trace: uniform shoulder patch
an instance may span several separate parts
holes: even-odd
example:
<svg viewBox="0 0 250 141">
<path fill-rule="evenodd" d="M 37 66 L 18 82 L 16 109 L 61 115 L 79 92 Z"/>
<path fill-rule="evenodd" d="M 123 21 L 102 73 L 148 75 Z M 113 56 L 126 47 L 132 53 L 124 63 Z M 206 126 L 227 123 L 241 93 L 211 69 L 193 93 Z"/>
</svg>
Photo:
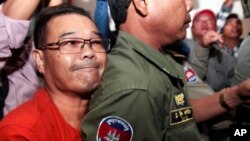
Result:
<svg viewBox="0 0 250 141">
<path fill-rule="evenodd" d="M 198 77 L 194 70 L 190 67 L 186 65 L 185 67 L 184 65 L 185 77 L 186 81 L 189 83 L 193 83 L 197 81 L 198 79 Z"/>
<path fill-rule="evenodd" d="M 115 116 L 110 116 L 103 118 L 99 125 L 96 138 L 97 141 L 132 141 L 133 133 L 133 129 L 129 123 L 125 120 L 119 117 Z"/>
</svg>

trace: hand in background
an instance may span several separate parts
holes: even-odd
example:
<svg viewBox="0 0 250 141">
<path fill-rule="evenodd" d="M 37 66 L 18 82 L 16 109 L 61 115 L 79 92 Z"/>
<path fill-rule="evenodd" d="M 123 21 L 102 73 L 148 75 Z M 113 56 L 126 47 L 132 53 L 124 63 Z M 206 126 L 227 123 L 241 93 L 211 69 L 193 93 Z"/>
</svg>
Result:
<svg viewBox="0 0 250 141">
<path fill-rule="evenodd" d="M 222 35 L 218 33 L 215 31 L 209 30 L 211 31 L 209 31 L 203 36 L 199 42 L 199 43 L 201 46 L 206 48 L 210 46 L 214 43 L 219 43 L 223 44 L 223 42 Z"/>
<path fill-rule="evenodd" d="M 233 6 L 233 2 L 236 0 L 225 0 L 224 3 L 224 5 L 228 7 L 232 7 Z"/>
<path fill-rule="evenodd" d="M 13 19 L 20 20 L 26 20 L 30 19 L 34 12 L 38 6 L 40 2 L 40 0 L 6 0 L 3 5 L 3 13 L 7 16 Z M 48 3 L 49 6 L 54 6 L 62 3 L 64 1 L 62 0 L 49 0 Z"/>
</svg>

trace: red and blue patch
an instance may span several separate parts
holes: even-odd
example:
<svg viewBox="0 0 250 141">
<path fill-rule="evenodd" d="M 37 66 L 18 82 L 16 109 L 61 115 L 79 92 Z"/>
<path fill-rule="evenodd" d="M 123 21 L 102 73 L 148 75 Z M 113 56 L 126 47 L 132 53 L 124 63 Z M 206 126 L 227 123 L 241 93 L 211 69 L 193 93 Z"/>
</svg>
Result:
<svg viewBox="0 0 250 141">
<path fill-rule="evenodd" d="M 186 81 L 189 82 L 196 82 L 198 78 L 197 77 L 196 73 L 190 68 L 189 67 L 186 71 L 185 69 Z"/>
<path fill-rule="evenodd" d="M 99 141 L 131 141 L 133 136 L 133 129 L 129 123 L 125 120 L 119 117 L 115 116 L 107 116 L 109 117 L 105 117 L 100 123 L 98 129 L 96 140 Z"/>
</svg>

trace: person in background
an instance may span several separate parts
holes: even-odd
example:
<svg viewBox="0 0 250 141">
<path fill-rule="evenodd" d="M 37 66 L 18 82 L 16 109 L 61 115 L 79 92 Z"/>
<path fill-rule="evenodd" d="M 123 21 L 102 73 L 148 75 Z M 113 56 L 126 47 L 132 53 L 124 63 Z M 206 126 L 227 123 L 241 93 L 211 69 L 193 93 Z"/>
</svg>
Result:
<svg viewBox="0 0 250 141">
<path fill-rule="evenodd" d="M 1 77 L 4 77 L 3 90 L 1 101 L 1 111 L 3 108 L 3 115 L 5 115 L 24 102 L 32 98 L 34 93 L 42 84 L 42 83 L 37 75 L 37 70 L 36 72 L 34 61 L 32 57 L 31 53 L 33 49 L 32 42 L 25 44 L 24 43 L 25 38 L 27 34 L 29 27 L 30 19 L 41 1 L 39 0 L 26 1 L 20 0 L 6 0 L 0 7 L 0 36 L 0 69 Z M 62 3 L 62 0 L 50 0 L 48 5 L 53 6 Z"/>
<path fill-rule="evenodd" d="M 190 62 L 197 72 L 202 79 L 212 87 L 214 91 L 219 91 L 225 88 L 230 86 L 234 75 L 234 68 L 236 61 L 235 57 L 222 49 L 226 47 L 226 41 L 223 42 L 223 37 L 219 33 L 223 24 L 226 23 L 226 27 L 228 23 L 227 15 L 228 16 L 231 10 L 232 6 L 232 1 L 225 1 L 222 8 L 223 15 L 221 11 L 217 16 L 209 9 L 204 9 L 195 13 L 193 20 L 192 31 L 194 41 L 193 46 L 189 46 L 191 49 L 191 53 L 195 55 L 195 57 L 191 56 Z M 233 117 L 230 112 L 226 112 L 209 120 L 205 122 L 205 131 L 209 138 L 214 141 L 216 140 L 221 141 L 228 140 L 230 133 L 229 128 L 232 123 Z M 202 96 L 202 93 L 206 92 L 206 88 L 203 92 L 195 94 Z M 192 81 L 192 85 L 195 85 Z M 190 95 L 194 95 L 191 92 Z M 227 5 L 226 8 L 224 5 Z"/>
<path fill-rule="evenodd" d="M 250 4 L 249 0 L 241 0 L 241 5 L 243 10 L 244 16 L 245 18 L 249 18 L 250 16 Z"/>
<path fill-rule="evenodd" d="M 250 68 L 250 34 L 248 34 L 244 39 L 241 44 L 239 48 L 237 63 L 235 69 L 235 74 L 232 85 L 236 85 L 250 78 L 250 72 L 249 74 Z M 243 127 L 242 125 L 250 125 L 250 104 L 240 104 L 242 105 L 238 106 L 235 113 L 236 117 L 234 121 L 235 123 L 235 125 L 239 125 L 242 127 Z M 242 0 L 241 2 L 243 10 L 244 16 L 244 18 L 250 18 L 250 5 L 249 1 L 246 1 Z"/>
<path fill-rule="evenodd" d="M 194 15 L 193 22 L 191 29 L 193 37 L 195 43 L 193 47 L 189 46 L 193 50 L 194 54 L 191 60 L 192 63 L 200 67 L 202 69 L 196 70 L 201 79 L 203 80 L 212 87 L 214 91 L 218 91 L 231 85 L 234 74 L 234 69 L 236 62 L 236 58 L 230 55 L 223 50 L 223 40 L 221 34 L 217 33 L 216 24 L 216 16 L 212 11 L 208 9 L 203 10 L 199 11 Z"/>
<path fill-rule="evenodd" d="M 212 88 L 199 77 L 196 71 L 199 67 L 199 66 L 192 64 L 188 59 L 185 52 L 181 49 L 182 43 L 180 41 L 165 47 L 164 50 L 165 52 L 169 53 L 176 62 L 183 66 L 185 77 L 187 87 L 188 95 L 190 99 L 198 99 L 207 97 L 224 91 L 224 89 L 216 93 Z M 205 121 L 196 123 L 201 134 L 201 140 L 204 141 L 225 141 L 229 139 L 230 133 L 229 128 L 233 123 L 233 118 L 234 118 L 231 112 L 226 112 L 224 113 L 219 115 L 215 117 Z"/>
<path fill-rule="evenodd" d="M 96 26 L 87 12 L 81 8 L 65 5 L 60 5 L 50 8 L 44 9 L 37 18 L 34 33 L 34 39 L 36 50 L 34 50 L 33 55 L 37 68 L 44 79 L 45 83 L 44 88 L 42 88 L 36 92 L 34 98 L 23 104 L 6 115 L 0 123 L 0 136 L 1 140 L 16 140 L 39 141 L 46 141 L 50 140 L 61 141 L 78 141 L 82 140 L 80 130 L 80 124 L 82 119 L 87 112 L 89 101 L 91 94 L 96 88 L 98 86 L 103 73 L 106 62 L 106 51 L 104 45 L 108 45 L 108 41 L 102 38 Z"/>
<path fill-rule="evenodd" d="M 226 19 L 230 14 L 232 10 L 233 6 L 235 0 L 224 0 L 223 4 L 221 8 L 216 17 L 217 18 L 216 20 L 217 32 L 220 33 L 221 33 L 224 26 L 226 22 Z"/>
<path fill-rule="evenodd" d="M 208 9 L 203 10 L 199 11 L 194 15 L 193 22 L 191 29 L 194 41 L 195 41 L 194 51 L 194 55 L 191 61 L 193 65 L 199 67 L 195 67 L 197 73 L 202 80 L 212 87 L 212 89 L 216 92 L 223 90 L 231 85 L 234 74 L 234 69 L 236 62 L 236 58 L 227 53 L 223 48 L 224 45 L 222 37 L 217 31 L 216 24 L 216 16 L 212 11 Z M 232 116 L 228 111 L 208 121 L 206 121 L 206 125 L 208 125 L 208 134 L 210 139 L 212 140 L 225 141 L 229 136 L 229 128 L 232 123 Z"/>
<path fill-rule="evenodd" d="M 224 0 L 223 4 L 222 5 L 220 10 L 216 16 L 210 9 L 207 9 L 207 10 L 212 12 L 213 13 L 213 17 L 217 18 L 216 19 L 216 29 L 218 33 L 221 33 L 222 29 L 224 26 L 226 22 L 226 19 L 231 12 L 233 7 L 234 1 L 235 0 Z M 188 57 L 189 61 L 192 61 L 194 54 L 195 50 L 194 52 L 194 46 L 196 46 L 194 39 L 194 37 L 192 37 L 192 39 L 187 38 L 182 42 L 188 46 L 190 51 L 189 50 L 189 54 Z M 202 9 L 195 13 L 198 13 L 200 11 L 200 12 L 206 9 Z"/>
<path fill-rule="evenodd" d="M 250 70 L 250 66 L 249 62 L 250 60 L 250 54 L 249 50 L 250 44 L 250 35 L 247 35 L 240 46 L 238 54 L 238 58 L 235 70 L 235 74 L 232 85 L 236 85 L 250 78 L 249 72 Z M 250 125 L 250 104 L 243 104 L 237 107 L 235 115 L 236 115 L 235 122 L 236 125 Z"/>
<path fill-rule="evenodd" d="M 187 28 L 190 21 L 189 11 L 193 5 L 186 0 L 123 0 L 108 0 L 111 13 L 117 27 L 119 27 L 119 32 L 116 44 L 108 55 L 108 61 L 101 84 L 92 96 L 90 103 L 89 111 L 83 120 L 82 127 L 83 136 L 85 141 L 102 140 L 106 141 L 111 140 L 124 140 L 129 141 L 133 140 L 140 141 L 148 141 L 163 140 L 167 141 L 190 140 L 195 141 L 200 139 L 200 135 L 195 122 L 201 122 L 214 117 L 244 102 L 241 96 L 250 96 L 250 80 L 242 83 L 237 86 L 229 88 L 204 98 L 196 99 L 189 99 L 183 71 L 183 67 L 176 63 L 169 54 L 163 51 L 163 47 L 185 38 Z"/>
<path fill-rule="evenodd" d="M 223 49 L 225 49 L 228 53 L 236 58 L 238 57 L 238 51 L 240 44 L 242 40 L 241 37 L 243 29 L 241 20 L 239 19 L 237 14 L 233 13 L 232 13 L 226 18 L 226 22 L 222 30 L 222 38 L 223 36 L 224 45 L 225 45 Z"/>
</svg>

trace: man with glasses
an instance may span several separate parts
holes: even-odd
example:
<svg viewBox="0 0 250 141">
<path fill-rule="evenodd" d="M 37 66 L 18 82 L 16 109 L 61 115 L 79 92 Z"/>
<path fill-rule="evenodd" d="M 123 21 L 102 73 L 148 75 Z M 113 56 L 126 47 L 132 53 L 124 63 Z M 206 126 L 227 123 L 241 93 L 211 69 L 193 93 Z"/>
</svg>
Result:
<svg viewBox="0 0 250 141">
<path fill-rule="evenodd" d="M 64 35 L 60 36 L 58 42 L 48 43 L 45 48 L 41 48 L 44 49 L 55 50 L 59 50 L 61 54 L 70 54 L 79 53 L 81 50 L 81 48 L 85 48 L 84 47 L 87 43 L 95 52 L 100 53 L 106 52 L 107 49 L 106 48 L 109 48 L 109 39 L 97 37 L 97 38 L 88 39 L 78 38 L 82 36 L 81 33 L 71 32 L 73 33 L 68 33 Z M 56 48 L 51 46 L 59 46 Z M 103 48 L 104 45 L 105 48 Z"/>
<path fill-rule="evenodd" d="M 98 85 L 103 73 L 106 61 L 106 54 L 105 45 L 109 45 L 108 40 L 101 38 L 98 29 L 88 14 L 83 9 L 72 6 L 63 5 L 46 9 L 38 16 L 34 31 L 34 40 L 36 49 L 33 54 L 37 67 L 44 79 L 44 87 L 37 91 L 33 99 L 25 103 L 8 114 L 0 123 L 0 140 L 18 140 L 41 141 L 49 140 L 62 141 L 81 141 L 80 124 L 82 119 L 86 113 L 91 95 Z"/>
</svg>

